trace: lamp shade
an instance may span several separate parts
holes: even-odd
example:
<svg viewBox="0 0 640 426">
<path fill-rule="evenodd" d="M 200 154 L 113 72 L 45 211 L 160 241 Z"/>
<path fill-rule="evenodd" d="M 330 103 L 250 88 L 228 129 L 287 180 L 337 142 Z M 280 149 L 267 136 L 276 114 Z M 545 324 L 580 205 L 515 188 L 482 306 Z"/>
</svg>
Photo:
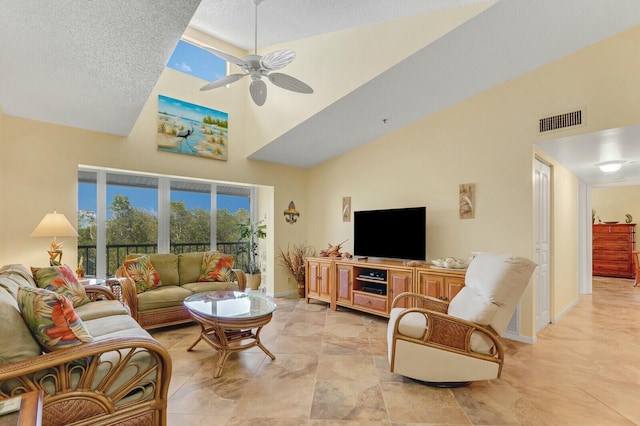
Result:
<svg viewBox="0 0 640 426">
<path fill-rule="evenodd" d="M 33 237 L 75 237 L 78 235 L 75 229 L 63 214 L 59 214 L 55 212 L 53 213 L 48 213 L 40 222 L 32 232 L 30 236 Z"/>
</svg>

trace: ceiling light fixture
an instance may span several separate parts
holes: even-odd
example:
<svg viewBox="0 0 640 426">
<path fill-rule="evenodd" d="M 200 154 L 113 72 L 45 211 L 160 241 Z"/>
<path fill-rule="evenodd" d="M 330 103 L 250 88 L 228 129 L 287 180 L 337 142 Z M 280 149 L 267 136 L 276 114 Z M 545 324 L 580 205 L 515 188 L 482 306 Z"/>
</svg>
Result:
<svg viewBox="0 0 640 426">
<path fill-rule="evenodd" d="M 609 173 L 615 172 L 621 169 L 623 163 L 619 161 L 607 161 L 609 162 L 605 162 L 598 164 L 599 167 L 602 172 Z"/>
</svg>

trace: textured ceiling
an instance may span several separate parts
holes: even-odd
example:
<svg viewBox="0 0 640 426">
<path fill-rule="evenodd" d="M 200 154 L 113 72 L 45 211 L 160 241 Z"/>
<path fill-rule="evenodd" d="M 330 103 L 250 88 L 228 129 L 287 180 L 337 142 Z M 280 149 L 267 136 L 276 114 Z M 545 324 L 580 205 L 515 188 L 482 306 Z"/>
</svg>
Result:
<svg viewBox="0 0 640 426">
<path fill-rule="evenodd" d="M 120 135 L 128 135 L 159 77 L 177 42 L 183 33 L 201 0 L 180 0 L 134 1 L 120 0 L 98 1 L 57 0 L 53 1 L 31 0 L 0 0 L 0 107 L 5 114 Z"/>
<path fill-rule="evenodd" d="M 437 10 L 453 8 L 488 1 L 484 0 L 321 0 L 309 1 L 291 0 L 262 0 L 258 8 L 258 48 L 284 42 L 376 23 L 432 12 Z M 254 33 L 255 5 L 251 0 L 203 0 L 192 20 L 190 26 L 224 41 L 247 50 L 252 50 L 255 45 Z"/>
</svg>

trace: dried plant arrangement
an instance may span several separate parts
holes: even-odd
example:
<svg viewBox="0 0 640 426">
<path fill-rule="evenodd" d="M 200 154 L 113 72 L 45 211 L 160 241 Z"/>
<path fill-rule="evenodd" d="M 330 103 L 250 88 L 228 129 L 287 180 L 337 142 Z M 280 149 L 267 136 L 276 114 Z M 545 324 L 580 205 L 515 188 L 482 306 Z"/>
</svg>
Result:
<svg viewBox="0 0 640 426">
<path fill-rule="evenodd" d="M 305 243 L 296 243 L 298 244 L 288 245 L 286 252 L 280 248 L 278 255 L 278 259 L 280 263 L 289 273 L 295 280 L 298 285 L 299 293 L 302 286 L 302 295 L 304 294 L 305 274 L 305 262 L 307 257 L 312 257 L 316 255 L 316 250 Z"/>
</svg>

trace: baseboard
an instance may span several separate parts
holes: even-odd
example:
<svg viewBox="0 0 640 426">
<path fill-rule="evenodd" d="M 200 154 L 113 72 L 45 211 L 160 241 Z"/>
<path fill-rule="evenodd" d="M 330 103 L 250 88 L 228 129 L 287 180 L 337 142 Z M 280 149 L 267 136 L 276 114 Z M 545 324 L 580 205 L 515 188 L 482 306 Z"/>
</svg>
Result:
<svg viewBox="0 0 640 426">
<path fill-rule="evenodd" d="M 508 332 L 506 332 L 500 337 L 520 342 L 529 344 L 533 344 L 537 341 L 537 337 L 527 337 L 518 335 L 514 333 Z"/>
<path fill-rule="evenodd" d="M 560 320 L 574 307 L 579 303 L 579 298 L 575 298 L 562 312 L 552 319 L 552 323 L 555 324 L 559 323 Z"/>
<path fill-rule="evenodd" d="M 297 290 L 289 290 L 291 291 L 287 291 L 276 293 L 266 293 L 266 295 L 273 297 L 286 297 L 294 295 L 298 295 L 298 294 Z"/>
</svg>

